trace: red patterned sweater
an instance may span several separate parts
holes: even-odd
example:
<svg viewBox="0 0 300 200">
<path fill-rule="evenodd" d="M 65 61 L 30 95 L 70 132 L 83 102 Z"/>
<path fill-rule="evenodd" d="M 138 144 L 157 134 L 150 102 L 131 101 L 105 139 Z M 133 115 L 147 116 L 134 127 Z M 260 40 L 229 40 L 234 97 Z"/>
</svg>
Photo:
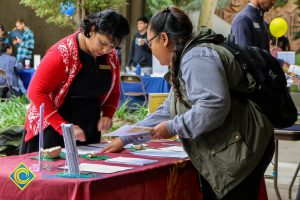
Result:
<svg viewBox="0 0 300 200">
<path fill-rule="evenodd" d="M 79 58 L 78 46 L 76 42 L 76 32 L 75 34 L 70 35 L 58 42 L 49 49 L 39 65 L 31 81 L 28 91 L 28 96 L 31 100 L 31 104 L 27 113 L 25 123 L 25 128 L 27 132 L 25 139 L 26 142 L 38 134 L 39 107 L 44 102 L 44 116 L 43 129 L 50 125 L 58 132 L 62 135 L 61 124 L 64 123 L 69 123 L 58 113 L 58 109 L 62 104 L 72 82 L 82 67 Z M 99 97 L 99 103 L 101 103 L 102 115 L 103 116 L 112 118 L 117 108 L 120 95 L 119 83 L 120 75 L 120 66 L 116 51 L 111 52 L 107 57 L 107 62 L 110 66 L 112 70 L 112 82 L 111 87 L 107 95 L 103 95 Z"/>
</svg>

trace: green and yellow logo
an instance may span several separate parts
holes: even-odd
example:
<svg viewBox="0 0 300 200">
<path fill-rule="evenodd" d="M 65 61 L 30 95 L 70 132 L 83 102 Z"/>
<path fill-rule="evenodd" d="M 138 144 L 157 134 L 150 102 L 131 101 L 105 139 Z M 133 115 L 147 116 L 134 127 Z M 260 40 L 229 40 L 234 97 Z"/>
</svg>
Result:
<svg viewBox="0 0 300 200">
<path fill-rule="evenodd" d="M 22 161 L 14 170 L 9 176 L 10 179 L 22 190 L 26 188 L 36 177 L 36 176 Z"/>
</svg>

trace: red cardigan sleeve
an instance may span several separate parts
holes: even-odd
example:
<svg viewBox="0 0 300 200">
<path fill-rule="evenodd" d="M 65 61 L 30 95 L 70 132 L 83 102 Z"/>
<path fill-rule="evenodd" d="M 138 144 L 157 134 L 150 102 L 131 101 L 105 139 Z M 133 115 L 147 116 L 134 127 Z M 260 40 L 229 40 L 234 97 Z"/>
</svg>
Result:
<svg viewBox="0 0 300 200">
<path fill-rule="evenodd" d="M 63 64 L 61 56 L 58 49 L 53 48 L 48 51 L 42 60 L 40 64 L 31 81 L 28 91 L 28 96 L 31 101 L 35 106 L 38 110 L 41 104 L 44 103 L 44 110 L 45 120 L 58 132 L 62 135 L 61 123 L 67 123 L 57 111 L 54 105 L 54 103 L 50 98 L 50 93 L 60 84 L 66 79 L 66 75 L 65 68 Z"/>
<path fill-rule="evenodd" d="M 113 88 L 106 101 L 103 105 L 102 108 L 102 114 L 104 117 L 108 117 L 113 118 L 115 112 L 116 112 L 118 105 L 120 97 L 120 64 L 116 54 L 114 51 L 114 56 L 116 61 L 115 66 L 116 64 L 116 77 Z"/>
</svg>

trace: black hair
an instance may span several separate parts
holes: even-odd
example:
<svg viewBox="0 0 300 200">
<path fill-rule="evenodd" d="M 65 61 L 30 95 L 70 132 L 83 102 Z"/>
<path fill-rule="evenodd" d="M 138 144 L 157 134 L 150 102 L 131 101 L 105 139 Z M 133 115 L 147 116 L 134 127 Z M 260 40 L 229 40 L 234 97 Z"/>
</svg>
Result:
<svg viewBox="0 0 300 200">
<path fill-rule="evenodd" d="M 184 105 L 188 108 L 191 107 L 182 99 L 182 95 L 179 89 L 180 85 L 178 77 L 180 61 L 181 54 L 186 44 L 191 38 L 193 34 L 193 26 L 191 21 L 186 13 L 178 8 L 174 7 L 169 7 L 155 14 L 151 19 L 149 25 L 149 29 L 155 33 L 155 35 L 162 32 L 166 32 L 169 38 L 174 45 L 172 56 L 172 61 L 169 66 L 171 77 L 171 81 L 176 98 Z"/>
<path fill-rule="evenodd" d="M 6 36 L 7 34 L 5 30 L 5 28 L 1 23 L 0 25 L 0 29 L 4 32 L 3 36 Z"/>
<path fill-rule="evenodd" d="M 4 43 L 0 45 L 0 55 L 6 52 L 8 50 L 6 49 L 12 48 L 11 44 L 7 43 Z"/>
<path fill-rule="evenodd" d="M 148 18 L 145 16 L 141 16 L 137 18 L 137 22 L 141 21 L 148 24 L 149 22 Z"/>
<path fill-rule="evenodd" d="M 20 18 L 16 20 L 16 24 L 17 23 L 25 24 L 26 26 L 25 20 L 21 18 Z"/>
<path fill-rule="evenodd" d="M 5 29 L 3 25 L 1 23 L 0 25 L 0 29 L 4 31 L 5 31 Z"/>
<path fill-rule="evenodd" d="M 129 29 L 129 24 L 126 18 L 116 11 L 114 10 L 108 9 L 103 11 L 95 13 L 89 15 L 82 21 L 81 25 L 81 29 L 86 37 L 90 38 L 90 32 L 93 26 L 95 28 L 95 32 L 102 34 L 107 35 L 115 47 L 119 46 L 122 42 L 126 35 L 128 35 L 130 30 Z"/>
<path fill-rule="evenodd" d="M 290 44 L 288 38 L 285 36 L 281 36 L 283 37 L 277 38 L 277 45 L 277 46 L 281 48 L 282 51 L 290 51 Z M 276 38 L 274 37 L 272 37 L 271 40 L 271 44 L 275 46 L 276 44 Z"/>
</svg>

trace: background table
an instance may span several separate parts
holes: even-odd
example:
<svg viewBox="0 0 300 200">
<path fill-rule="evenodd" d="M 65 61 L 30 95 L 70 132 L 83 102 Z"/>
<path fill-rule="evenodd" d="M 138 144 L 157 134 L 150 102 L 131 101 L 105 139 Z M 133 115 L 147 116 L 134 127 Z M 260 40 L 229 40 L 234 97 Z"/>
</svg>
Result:
<svg viewBox="0 0 300 200">
<path fill-rule="evenodd" d="M 168 93 L 170 91 L 170 87 L 171 87 L 163 77 L 158 77 L 142 76 L 143 83 L 147 94 L 152 93 Z"/>
<path fill-rule="evenodd" d="M 163 77 L 155 77 L 145 76 L 141 76 L 144 86 L 146 94 L 153 93 L 169 93 L 171 87 Z M 139 84 L 130 84 L 124 83 L 124 90 L 127 91 L 141 92 L 142 90 L 141 85 Z M 133 97 L 132 96 L 130 104 L 136 103 L 140 103 L 144 101 L 144 97 Z M 118 105 L 122 105 L 124 101 L 124 97 L 123 92 L 121 87 L 120 86 L 121 95 L 120 100 L 120 104 Z"/>
<path fill-rule="evenodd" d="M 147 94 L 152 93 L 167 93 L 169 92 L 171 87 L 163 77 L 158 77 L 142 76 L 142 80 Z M 27 89 L 32 78 L 35 72 L 35 70 L 33 69 L 23 69 L 19 71 L 18 74 L 21 79 L 23 83 L 25 88 Z M 140 87 L 133 85 L 126 85 L 127 88 L 138 91 L 140 90 Z M 120 89 L 123 95 L 121 88 Z"/>
<path fill-rule="evenodd" d="M 167 93 L 169 92 L 171 87 L 163 77 L 155 77 L 145 76 L 141 76 L 144 86 L 145 90 L 147 94 L 152 93 Z M 139 92 L 141 91 L 139 84 L 130 84 L 124 83 L 125 90 L 127 90 Z M 120 87 L 121 92 L 123 93 L 122 89 Z"/>
<path fill-rule="evenodd" d="M 31 68 L 29 69 L 23 69 L 18 72 L 18 74 L 22 81 L 24 85 L 25 89 L 28 89 L 29 84 L 33 76 L 35 71 L 35 70 Z"/>
<path fill-rule="evenodd" d="M 29 166 L 38 161 L 29 158 L 38 154 L 36 153 L 14 156 L 0 158 L 0 179 L 1 183 L 0 192 L 0 199 L 73 199 L 78 200 L 103 199 L 107 200 L 116 199 L 120 200 L 124 199 L 137 200 L 156 200 L 167 199 L 174 200 L 178 199 L 182 200 L 189 199 L 202 199 L 202 195 L 199 189 L 198 176 L 196 171 L 189 159 L 163 158 L 151 158 L 159 161 L 157 163 L 143 166 L 136 166 L 131 170 L 109 174 L 98 174 L 102 176 L 96 178 L 82 179 L 52 178 L 44 178 L 62 170 L 56 169 L 53 171 L 34 172 L 36 177 L 24 190 L 20 190 L 8 177 L 11 172 L 22 162 Z M 120 154 L 105 154 L 112 157 L 123 156 L 147 158 L 150 157 L 135 156 L 131 154 L 127 150 Z M 263 200 L 267 199 L 265 186 L 263 182 L 259 199 Z M 81 158 L 80 162 L 105 164 L 104 161 L 91 161 Z M 151 143 L 150 146 L 161 147 L 170 146 L 165 143 Z M 64 160 L 50 162 L 56 167 L 64 165 Z M 128 165 L 106 163 L 107 165 L 130 166 Z"/>
<path fill-rule="evenodd" d="M 277 182 L 278 182 L 278 157 L 279 151 L 278 153 L 279 145 L 279 140 L 290 141 L 300 141 L 300 125 L 298 124 L 296 124 L 292 126 L 285 129 L 275 129 L 274 133 L 275 143 L 274 163 L 273 172 L 273 176 L 266 176 L 266 178 L 273 179 L 274 181 L 274 187 L 277 199 L 280 200 L 281 200 L 281 195 L 280 195 Z M 291 199 L 292 189 L 293 185 L 299 171 L 300 167 L 300 159 L 298 165 L 298 166 L 291 181 L 289 188 L 288 195 L 289 199 Z"/>
</svg>

